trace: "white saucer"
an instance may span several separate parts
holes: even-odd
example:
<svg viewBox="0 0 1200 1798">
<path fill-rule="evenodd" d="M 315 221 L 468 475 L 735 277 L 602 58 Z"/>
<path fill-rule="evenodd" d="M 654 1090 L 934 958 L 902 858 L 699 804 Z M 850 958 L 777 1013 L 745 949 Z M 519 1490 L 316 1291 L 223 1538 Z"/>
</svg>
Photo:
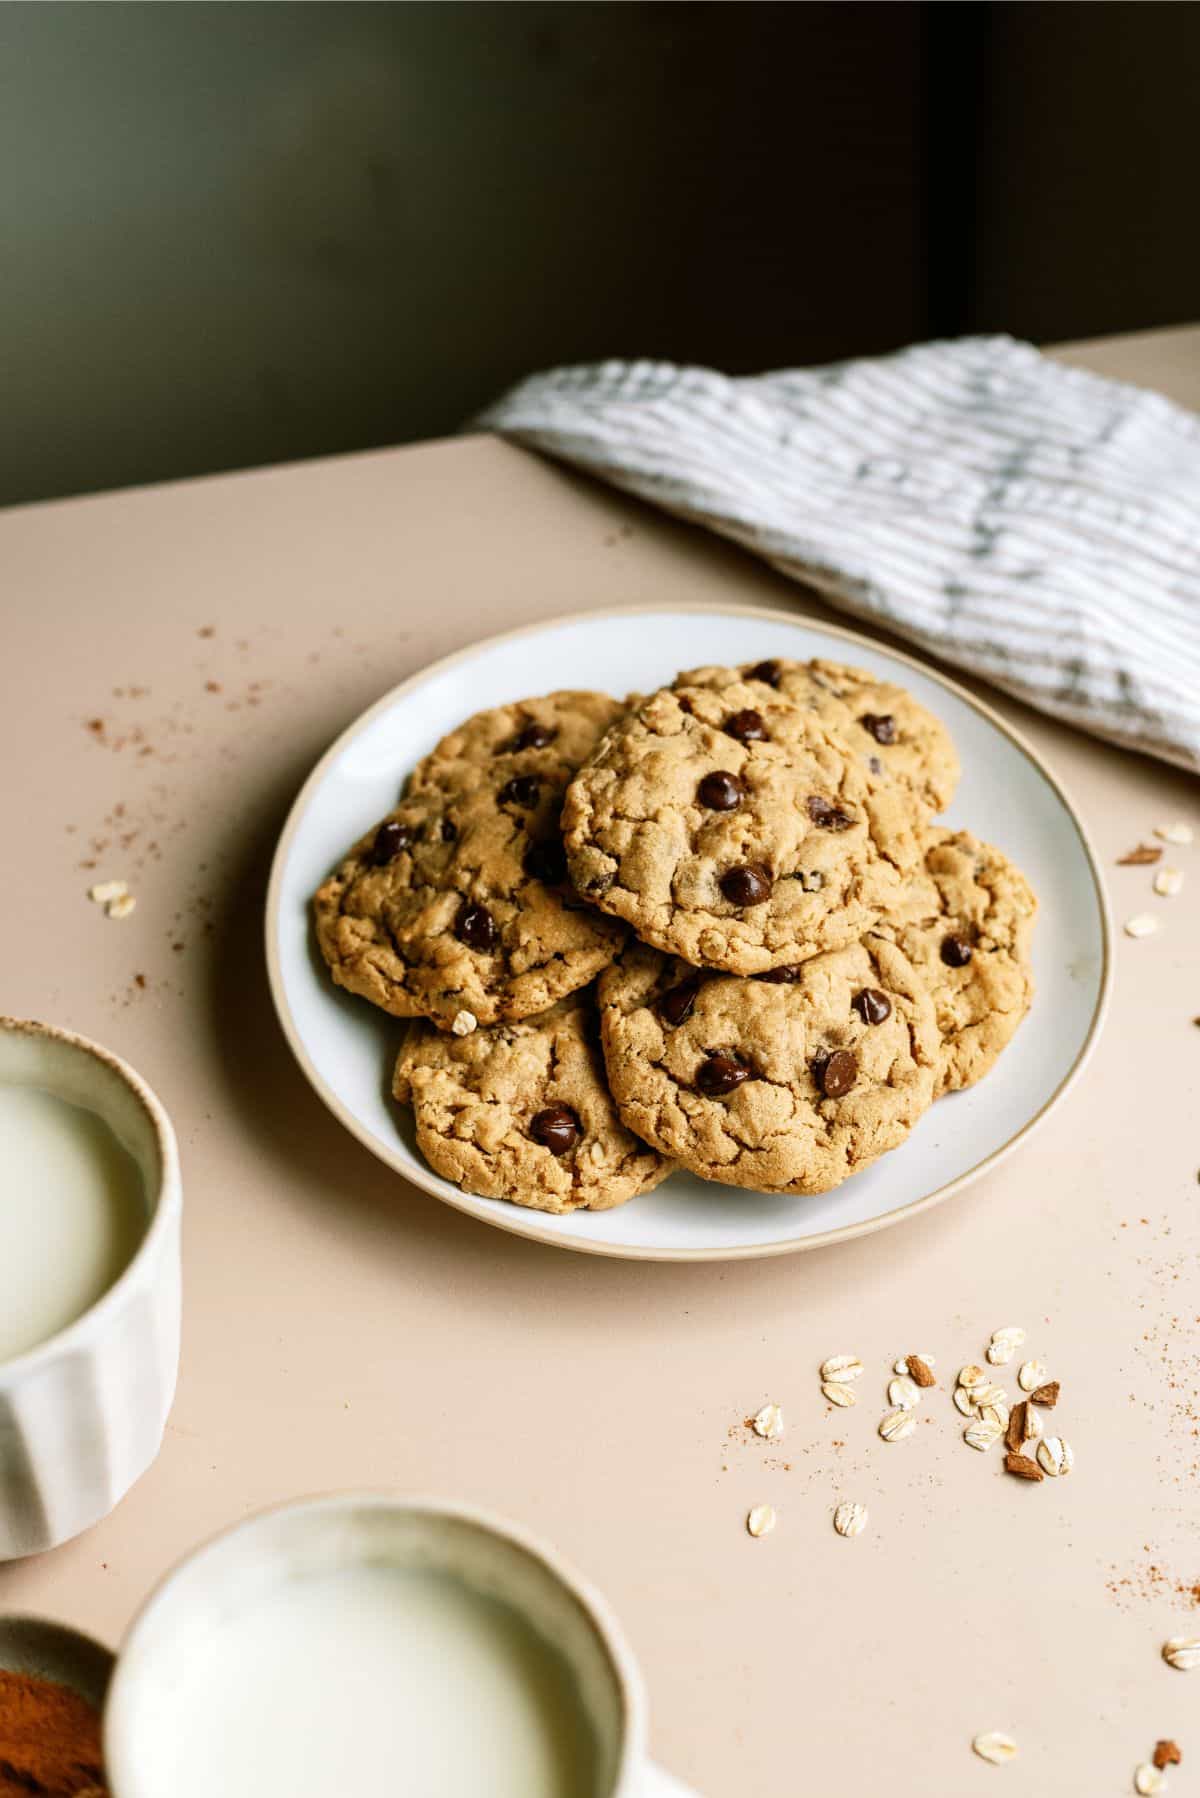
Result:
<svg viewBox="0 0 1200 1798">
<path fill-rule="evenodd" d="M 644 1259 L 730 1259 L 815 1247 L 895 1223 L 959 1190 L 1016 1146 L 1062 1097 L 1082 1069 L 1097 1037 L 1108 994 L 1110 925 L 1095 856 L 1069 799 L 1029 746 L 990 709 L 928 667 L 855 633 L 756 608 L 696 606 L 582 614 L 495 638 L 434 665 L 386 695 L 338 739 L 310 776 L 294 805 L 276 852 L 267 904 L 267 952 L 273 996 L 288 1040 L 316 1092 L 352 1133 L 409 1180 L 453 1206 L 509 1231 L 585 1252 Z M 410 767 L 452 726 L 478 709 L 564 687 L 595 687 L 616 694 L 653 690 L 688 665 L 753 661 L 770 656 L 821 657 L 864 665 L 906 686 L 949 725 L 964 765 L 960 789 L 943 821 L 995 843 L 1024 870 L 1041 900 L 1033 954 L 1037 996 L 1013 1046 L 983 1083 L 937 1103 L 902 1147 L 830 1194 L 812 1198 L 752 1194 L 678 1173 L 656 1191 L 611 1212 L 554 1217 L 464 1193 L 431 1171 L 415 1149 L 409 1118 L 388 1099 L 388 1068 L 404 1025 L 332 985 L 310 938 L 310 897 L 350 843 L 393 805 Z"/>
</svg>

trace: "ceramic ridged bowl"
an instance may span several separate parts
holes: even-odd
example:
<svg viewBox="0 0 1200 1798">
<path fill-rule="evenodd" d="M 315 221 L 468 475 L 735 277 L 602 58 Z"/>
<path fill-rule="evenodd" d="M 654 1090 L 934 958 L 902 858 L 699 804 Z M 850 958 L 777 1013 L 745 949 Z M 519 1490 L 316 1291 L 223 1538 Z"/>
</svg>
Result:
<svg viewBox="0 0 1200 1798">
<path fill-rule="evenodd" d="M 0 1562 L 51 1549 L 90 1527 L 110 1512 L 151 1464 L 159 1450 L 174 1394 L 179 1360 L 181 1284 L 181 1186 L 176 1139 L 164 1107 L 134 1070 L 102 1047 L 71 1033 L 38 1023 L 0 1017 L 0 1082 L 36 1085 L 101 1116 L 141 1170 L 149 1209 L 147 1228 L 130 1263 L 112 1286 L 77 1321 L 27 1352 L 0 1364 Z"/>
</svg>

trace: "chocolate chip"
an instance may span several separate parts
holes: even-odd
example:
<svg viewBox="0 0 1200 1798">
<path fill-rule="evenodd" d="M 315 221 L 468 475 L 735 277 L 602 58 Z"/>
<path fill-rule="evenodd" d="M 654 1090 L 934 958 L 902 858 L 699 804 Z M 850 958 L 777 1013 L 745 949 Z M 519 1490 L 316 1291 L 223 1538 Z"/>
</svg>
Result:
<svg viewBox="0 0 1200 1798">
<path fill-rule="evenodd" d="M 721 892 L 731 903 L 741 907 L 755 906 L 766 901 L 772 892 L 772 877 L 763 863 L 749 863 L 728 869 L 721 877 L 719 883 Z"/>
<path fill-rule="evenodd" d="M 536 777 L 528 775 L 511 778 L 499 792 L 498 798 L 501 803 L 511 803 L 527 809 L 534 807 L 537 803 L 540 791 L 540 784 Z"/>
<path fill-rule="evenodd" d="M 693 976 L 666 990 L 657 1000 L 657 1009 L 664 1022 L 673 1027 L 680 1025 L 691 1015 L 701 983 L 701 976 Z"/>
<path fill-rule="evenodd" d="M 387 864 L 413 841 L 414 834 L 411 829 L 394 820 L 388 820 L 381 825 L 376 833 L 372 847 L 372 860 L 376 866 L 382 866 Z"/>
<path fill-rule="evenodd" d="M 531 1120 L 529 1128 L 530 1137 L 557 1157 L 566 1153 L 576 1145 L 582 1133 L 581 1126 L 577 1114 L 566 1105 L 555 1104 L 538 1111 Z"/>
<path fill-rule="evenodd" d="M 808 814 L 812 822 L 820 828 L 836 831 L 841 831 L 849 827 L 853 821 L 851 817 L 822 795 L 808 795 L 806 803 Z"/>
<path fill-rule="evenodd" d="M 940 946 L 940 957 L 944 964 L 953 968 L 960 968 L 965 966 L 971 961 L 973 952 L 971 945 L 958 935 L 951 933 L 944 937 Z"/>
<path fill-rule="evenodd" d="M 554 838 L 530 844 L 523 860 L 523 871 L 531 878 L 536 879 L 549 886 L 561 885 L 565 880 L 567 873 L 566 853 L 561 842 Z"/>
<path fill-rule="evenodd" d="M 441 834 L 443 842 L 452 843 L 458 839 L 458 828 L 451 819 L 447 817 L 442 821 Z"/>
<path fill-rule="evenodd" d="M 711 1055 L 698 1068 L 695 1078 L 696 1087 L 704 1095 L 710 1097 L 721 1097 L 727 1095 L 751 1077 L 751 1069 L 731 1055 L 717 1052 Z"/>
<path fill-rule="evenodd" d="M 741 742 L 762 741 L 769 740 L 769 734 L 761 714 L 754 709 L 747 709 L 738 712 L 731 716 L 724 725 L 725 732 Z"/>
<path fill-rule="evenodd" d="M 701 805 L 718 812 L 727 812 L 738 808 L 746 794 L 743 784 L 736 775 L 725 771 L 714 771 L 703 777 L 697 789 L 697 797 Z"/>
<path fill-rule="evenodd" d="M 554 741 L 558 733 L 556 728 L 536 722 L 531 722 L 521 730 L 508 747 L 510 752 L 544 748 Z"/>
<path fill-rule="evenodd" d="M 866 1025 L 881 1025 L 892 1013 L 892 1004 L 887 995 L 877 989 L 863 988 L 852 998 L 852 1005 Z"/>
<path fill-rule="evenodd" d="M 495 922 L 490 912 L 481 904 L 464 900 L 458 911 L 454 927 L 456 936 L 467 947 L 483 951 L 492 949 L 496 944 L 498 933 Z"/>
<path fill-rule="evenodd" d="M 748 671 L 747 678 L 760 681 L 773 687 L 778 687 L 782 672 L 779 662 L 770 658 L 761 662 Z"/>
<path fill-rule="evenodd" d="M 875 715 L 877 714 L 863 714 L 859 721 L 863 728 L 881 745 L 893 745 L 897 739 L 897 731 L 895 719 L 891 714 Z"/>
<path fill-rule="evenodd" d="M 856 1082 L 858 1074 L 858 1064 L 856 1056 L 851 1051 L 840 1049 L 832 1052 L 820 1051 L 811 1064 L 813 1075 L 824 1096 L 832 1098 L 839 1098 L 849 1092 Z"/>
<path fill-rule="evenodd" d="M 872 754 L 868 759 L 868 765 L 869 769 L 873 774 L 878 775 L 883 774 L 883 764 L 878 756 Z"/>
<path fill-rule="evenodd" d="M 794 984 L 803 978 L 804 970 L 804 964 L 792 964 L 761 973 L 756 978 L 765 983 L 772 984 Z"/>
</svg>

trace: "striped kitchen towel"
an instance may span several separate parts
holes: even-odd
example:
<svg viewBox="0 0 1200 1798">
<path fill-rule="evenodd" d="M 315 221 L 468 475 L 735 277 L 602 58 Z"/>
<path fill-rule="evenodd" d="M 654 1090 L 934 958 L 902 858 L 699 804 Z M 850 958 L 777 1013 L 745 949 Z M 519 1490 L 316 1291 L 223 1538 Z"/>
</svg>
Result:
<svg viewBox="0 0 1200 1798">
<path fill-rule="evenodd" d="M 874 620 L 1056 717 L 1191 769 L 1200 769 L 1200 419 L 1156 394 L 1056 364 L 1025 343 L 999 337 L 932 343 L 883 358 L 734 379 L 710 370 L 653 362 L 615 362 L 552 371 L 523 381 L 482 416 L 482 426 L 574 464 L 671 511 L 729 536 L 855 615 Z"/>
</svg>

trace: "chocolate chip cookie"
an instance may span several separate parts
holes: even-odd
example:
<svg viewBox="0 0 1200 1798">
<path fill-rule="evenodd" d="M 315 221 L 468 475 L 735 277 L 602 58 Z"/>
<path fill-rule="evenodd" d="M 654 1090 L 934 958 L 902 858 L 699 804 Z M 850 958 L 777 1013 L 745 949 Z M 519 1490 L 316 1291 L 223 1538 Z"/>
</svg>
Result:
<svg viewBox="0 0 1200 1798">
<path fill-rule="evenodd" d="M 439 745 L 400 804 L 352 848 L 338 870 L 318 891 L 314 904 L 318 942 L 336 982 L 398 1016 L 426 1015 L 442 1029 L 457 1030 L 533 1015 L 586 984 L 612 959 L 625 935 L 623 927 L 590 907 L 569 888 L 559 822 L 563 794 L 576 754 L 595 745 L 618 702 L 587 694 L 563 695 L 483 714 Z"/>
<path fill-rule="evenodd" d="M 592 993 L 573 995 L 535 1019 L 478 1030 L 462 1038 L 447 1037 L 424 1023 L 413 1025 L 396 1064 L 393 1087 L 396 1098 L 414 1109 L 418 1147 L 434 1170 L 467 1191 L 552 1213 L 613 1208 L 660 1183 L 671 1170 L 669 1162 L 622 1125 L 608 1090 L 598 1044 Z"/>
<path fill-rule="evenodd" d="M 896 916 L 880 927 L 903 948 L 932 996 L 941 1040 L 936 1095 L 972 1085 L 986 1074 L 1011 1039 L 1032 1002 L 1033 988 L 1030 956 L 1037 901 L 1024 875 L 998 850 L 965 831 L 954 832 L 934 826 L 927 834 L 924 862 Z"/>
<path fill-rule="evenodd" d="M 627 708 L 627 704 L 602 693 L 586 690 L 564 690 L 478 712 L 445 736 L 414 768 L 406 790 L 411 794 L 430 786 L 460 786 L 464 768 L 505 764 L 510 779 L 534 778 L 562 785 L 593 752 L 605 731 Z"/>
<path fill-rule="evenodd" d="M 920 861 L 920 811 L 909 790 L 895 781 L 874 779 L 810 709 L 760 680 L 664 689 L 635 707 L 614 725 L 568 787 L 561 817 L 570 873 L 577 890 L 609 914 L 624 919 L 645 942 L 689 961 L 747 975 L 787 965 L 858 939 L 902 895 L 904 875 Z"/>
<path fill-rule="evenodd" d="M 738 680 L 762 683 L 798 702 L 844 741 L 867 772 L 877 777 L 886 774 L 908 786 L 931 813 L 941 812 L 949 804 L 958 782 L 961 765 L 950 734 L 938 718 L 918 703 L 906 690 L 865 670 L 818 658 L 807 662 L 777 658 L 735 668 L 705 667 L 681 675 L 676 684 L 726 687 Z"/>
<path fill-rule="evenodd" d="M 610 1085 L 624 1123 L 656 1148 L 706 1179 L 759 1190 L 807 1194 L 828 1191 L 902 1142 L 932 1100 L 939 1045 L 933 1003 L 905 954 L 884 937 L 869 934 L 854 944 L 750 980 L 705 972 L 634 943 L 600 979 L 601 1029 Z"/>
</svg>

